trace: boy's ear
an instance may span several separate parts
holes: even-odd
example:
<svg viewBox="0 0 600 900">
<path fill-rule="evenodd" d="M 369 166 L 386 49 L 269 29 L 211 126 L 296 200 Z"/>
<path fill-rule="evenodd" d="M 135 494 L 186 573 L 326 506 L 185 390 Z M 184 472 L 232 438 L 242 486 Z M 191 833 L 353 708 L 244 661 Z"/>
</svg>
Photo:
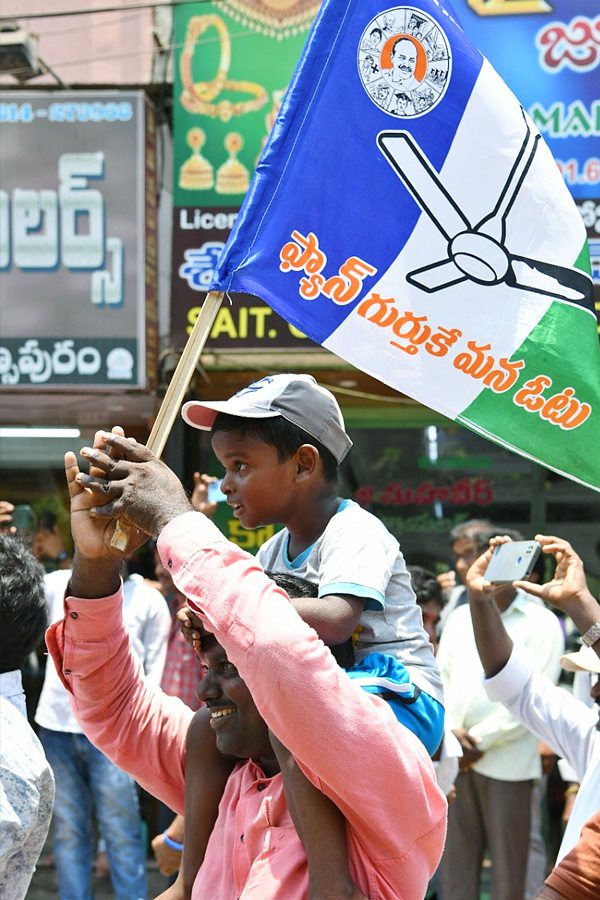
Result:
<svg viewBox="0 0 600 900">
<path fill-rule="evenodd" d="M 319 451 L 312 444 L 304 444 L 299 447 L 294 455 L 294 461 L 296 464 L 296 481 L 300 481 L 312 477 L 319 472 L 321 463 Z"/>
</svg>

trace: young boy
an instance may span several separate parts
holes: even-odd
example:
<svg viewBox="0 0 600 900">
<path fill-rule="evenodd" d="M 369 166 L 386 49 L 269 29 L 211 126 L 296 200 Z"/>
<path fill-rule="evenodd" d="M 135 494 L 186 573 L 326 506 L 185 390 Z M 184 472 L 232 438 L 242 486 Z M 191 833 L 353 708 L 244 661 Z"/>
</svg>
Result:
<svg viewBox="0 0 600 900">
<path fill-rule="evenodd" d="M 382 694 L 390 703 L 398 719 L 420 738 L 431 755 L 436 751 L 443 734 L 442 684 L 398 543 L 378 519 L 353 502 L 337 496 L 337 469 L 353 444 L 345 431 L 343 417 L 333 394 L 317 385 L 311 375 L 268 375 L 226 401 L 185 403 L 181 414 L 187 423 L 202 430 L 210 430 L 213 449 L 225 472 L 221 487 L 235 516 L 246 529 L 280 523 L 286 527 L 261 547 L 257 558 L 267 572 L 294 574 L 318 586 L 318 597 L 302 597 L 291 600 L 300 615 L 329 646 L 339 645 L 358 632 L 355 648 L 356 665 L 348 671 L 367 691 Z M 283 747 L 274 744 L 282 770 L 287 773 L 285 786 L 294 796 L 288 798 L 294 822 L 307 850 L 311 899 L 357 896 L 344 864 L 333 852 L 333 846 L 344 847 L 344 822 L 325 814 L 323 804 L 333 805 L 306 781 Z M 333 832 L 325 835 L 321 822 L 328 821 Z M 310 814 L 318 803 L 319 815 Z"/>
</svg>

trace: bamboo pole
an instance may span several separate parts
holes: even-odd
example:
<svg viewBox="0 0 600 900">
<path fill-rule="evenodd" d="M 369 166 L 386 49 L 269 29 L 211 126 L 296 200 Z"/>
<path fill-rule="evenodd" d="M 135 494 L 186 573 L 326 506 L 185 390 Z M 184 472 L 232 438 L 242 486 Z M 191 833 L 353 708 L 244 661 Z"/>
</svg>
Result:
<svg viewBox="0 0 600 900">
<path fill-rule="evenodd" d="M 169 384 L 147 442 L 148 447 L 158 458 L 162 455 L 165 445 L 198 362 L 224 296 L 222 292 L 210 291 L 207 296 Z M 118 518 L 115 530 L 110 545 L 122 551 L 126 550 L 131 530 L 131 524 Z"/>
</svg>

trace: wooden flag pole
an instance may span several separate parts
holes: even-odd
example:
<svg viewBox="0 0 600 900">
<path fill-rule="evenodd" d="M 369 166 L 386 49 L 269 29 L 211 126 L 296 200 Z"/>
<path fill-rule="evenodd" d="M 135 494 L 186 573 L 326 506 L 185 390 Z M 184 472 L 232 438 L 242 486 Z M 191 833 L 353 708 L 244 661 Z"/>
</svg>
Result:
<svg viewBox="0 0 600 900">
<path fill-rule="evenodd" d="M 157 457 L 161 456 L 184 397 L 223 299 L 225 293 L 210 291 L 206 298 L 171 379 L 147 442 L 147 446 Z M 126 550 L 132 525 L 117 519 L 115 531 L 111 540 L 111 545 L 122 551 Z"/>
</svg>

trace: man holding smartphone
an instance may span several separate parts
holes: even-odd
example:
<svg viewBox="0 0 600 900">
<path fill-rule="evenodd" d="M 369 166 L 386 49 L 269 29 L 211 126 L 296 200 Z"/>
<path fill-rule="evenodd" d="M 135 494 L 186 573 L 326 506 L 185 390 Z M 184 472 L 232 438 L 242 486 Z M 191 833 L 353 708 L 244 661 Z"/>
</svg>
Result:
<svg viewBox="0 0 600 900">
<path fill-rule="evenodd" d="M 456 783 L 456 800 L 449 809 L 447 842 L 440 868 L 443 900 L 479 900 L 482 862 L 487 851 L 492 861 L 492 895 L 499 900 L 523 900 L 529 851 L 532 793 L 534 783 L 542 775 L 537 740 L 516 717 L 486 695 L 482 683 L 483 668 L 478 653 L 469 605 L 457 607 L 448 617 L 441 637 L 437 659 L 444 683 L 447 720 L 462 747 L 463 755 Z M 539 601 L 511 584 L 496 587 L 495 598 L 504 626 L 516 645 L 527 647 L 536 659 L 536 667 L 556 683 L 560 670 L 560 657 L 564 650 L 563 632 L 556 616 Z M 468 594 L 471 567 L 465 577 Z M 523 540 L 519 533 L 511 532 L 515 540 Z"/>
<path fill-rule="evenodd" d="M 491 548 L 475 562 L 467 575 L 467 585 L 477 646 L 485 674 L 484 687 L 489 698 L 500 702 L 539 738 L 552 747 L 569 762 L 581 784 L 560 847 L 556 867 L 537 896 L 541 900 L 560 900 L 564 898 L 580 900 L 597 900 L 600 888 L 600 867 L 598 851 L 600 828 L 598 801 L 600 786 L 600 726 L 597 706 L 591 708 L 537 672 L 531 657 L 511 639 L 497 601 L 498 589 L 486 579 L 486 569 L 492 553 Z M 516 581 L 514 586 L 560 609 L 570 617 L 582 634 L 582 642 L 590 649 L 589 656 L 578 654 L 578 665 L 585 665 L 588 670 L 598 672 L 600 660 L 600 606 L 587 588 L 582 561 L 568 542 L 552 536 L 536 535 L 544 553 L 553 555 L 557 564 L 553 579 L 542 585 Z M 600 699 L 600 683 L 596 680 L 590 691 L 592 699 Z M 571 666 L 573 653 L 560 660 L 566 668 Z M 499 538 L 491 544 L 508 542 L 509 538 Z"/>
</svg>

